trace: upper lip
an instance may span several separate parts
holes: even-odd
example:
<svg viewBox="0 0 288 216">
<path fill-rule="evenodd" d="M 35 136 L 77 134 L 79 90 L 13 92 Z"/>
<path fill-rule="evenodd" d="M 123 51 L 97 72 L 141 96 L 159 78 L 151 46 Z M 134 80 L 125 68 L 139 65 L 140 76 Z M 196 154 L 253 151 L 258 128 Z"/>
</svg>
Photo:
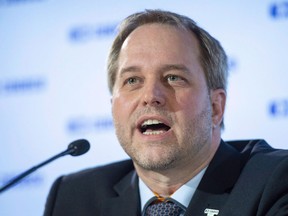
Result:
<svg viewBox="0 0 288 216">
<path fill-rule="evenodd" d="M 171 128 L 171 123 L 168 123 L 170 122 L 166 119 L 160 116 L 142 116 L 137 122 L 137 128 L 140 129 L 141 129 L 142 125 L 147 121 L 149 120 L 156 121 L 160 123 L 165 124 L 167 126 Z"/>
</svg>

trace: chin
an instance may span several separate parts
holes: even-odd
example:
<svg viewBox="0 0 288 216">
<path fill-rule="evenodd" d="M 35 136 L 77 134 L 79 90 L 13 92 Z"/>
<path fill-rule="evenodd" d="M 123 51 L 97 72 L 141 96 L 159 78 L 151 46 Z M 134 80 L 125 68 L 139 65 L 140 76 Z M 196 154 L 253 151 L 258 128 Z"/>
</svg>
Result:
<svg viewBox="0 0 288 216">
<path fill-rule="evenodd" d="M 154 171 L 164 171 L 175 167 L 175 161 L 174 157 L 159 157 L 159 154 L 157 158 L 152 158 L 150 154 L 148 157 L 143 158 L 136 158 L 132 159 L 138 166 L 144 169 Z"/>
</svg>

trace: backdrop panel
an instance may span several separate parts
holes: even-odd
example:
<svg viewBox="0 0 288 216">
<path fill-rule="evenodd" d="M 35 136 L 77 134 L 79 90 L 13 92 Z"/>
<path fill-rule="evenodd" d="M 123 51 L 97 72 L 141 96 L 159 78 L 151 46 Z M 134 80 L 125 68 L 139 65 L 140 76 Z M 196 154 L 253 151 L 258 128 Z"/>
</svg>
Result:
<svg viewBox="0 0 288 216">
<path fill-rule="evenodd" d="M 80 1 L 62 0 L 0 0 L 0 143 L 1 147 L 0 166 L 0 186 L 19 173 L 65 149 L 70 142 L 79 138 L 86 138 L 91 144 L 91 149 L 86 155 L 75 158 L 68 156 L 49 165 L 34 173 L 15 187 L 0 195 L 0 215 L 11 216 L 18 215 L 37 216 L 42 214 L 49 189 L 52 183 L 58 176 L 88 167 L 97 166 L 126 158 L 114 134 L 111 112 L 110 96 L 106 82 L 105 64 L 109 48 L 115 35 L 115 28 L 120 21 L 131 13 L 146 9 L 163 9 L 181 13 L 190 17 L 207 30 L 221 42 L 229 57 L 230 75 L 228 91 L 228 100 L 225 121 L 226 128 L 222 135 L 224 139 L 239 139 L 264 138 L 273 146 L 279 148 L 288 148 L 286 143 L 288 120 L 288 63 L 287 59 L 288 41 L 288 2 L 279 0 L 235 1 L 219 0 L 186 1 L 182 0 L 172 1 L 134 1 L 130 0 L 120 1 L 112 0 L 100 1 L 84 0 Z"/>
</svg>

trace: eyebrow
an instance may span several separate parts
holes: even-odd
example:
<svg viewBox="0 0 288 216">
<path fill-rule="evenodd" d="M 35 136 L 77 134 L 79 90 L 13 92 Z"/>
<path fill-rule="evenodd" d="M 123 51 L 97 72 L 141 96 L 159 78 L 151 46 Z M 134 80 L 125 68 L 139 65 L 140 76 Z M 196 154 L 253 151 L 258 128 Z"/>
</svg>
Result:
<svg viewBox="0 0 288 216">
<path fill-rule="evenodd" d="M 141 71 L 140 67 L 134 66 L 128 66 L 130 67 L 122 68 L 119 73 L 121 78 L 122 75 L 123 77 L 123 74 L 130 72 L 140 72 Z"/>
<path fill-rule="evenodd" d="M 180 71 L 182 71 L 186 73 L 189 73 L 189 70 L 185 65 L 181 64 L 167 64 L 162 66 L 157 70 L 161 73 L 175 70 Z M 123 74 L 131 72 L 140 72 L 141 70 L 141 68 L 137 66 L 128 66 L 130 67 L 122 68 L 120 71 L 120 77 L 124 75 Z"/>
<path fill-rule="evenodd" d="M 184 73 L 189 73 L 189 70 L 185 65 L 181 64 L 168 64 L 166 65 L 165 65 L 160 68 L 160 72 L 166 72 L 174 70 L 181 71 L 186 72 Z"/>
</svg>

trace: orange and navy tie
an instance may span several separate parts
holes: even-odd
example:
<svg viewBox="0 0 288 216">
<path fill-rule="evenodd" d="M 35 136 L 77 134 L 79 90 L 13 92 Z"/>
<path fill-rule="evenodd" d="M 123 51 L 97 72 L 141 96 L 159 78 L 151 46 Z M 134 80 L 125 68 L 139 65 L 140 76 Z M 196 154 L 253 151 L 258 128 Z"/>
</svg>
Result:
<svg viewBox="0 0 288 216">
<path fill-rule="evenodd" d="M 182 206 L 172 199 L 171 198 L 163 199 L 157 199 L 155 196 L 154 200 L 150 200 L 150 204 L 146 207 L 144 215 L 147 216 L 180 216 L 184 215 L 185 211 L 185 207 Z"/>
</svg>

